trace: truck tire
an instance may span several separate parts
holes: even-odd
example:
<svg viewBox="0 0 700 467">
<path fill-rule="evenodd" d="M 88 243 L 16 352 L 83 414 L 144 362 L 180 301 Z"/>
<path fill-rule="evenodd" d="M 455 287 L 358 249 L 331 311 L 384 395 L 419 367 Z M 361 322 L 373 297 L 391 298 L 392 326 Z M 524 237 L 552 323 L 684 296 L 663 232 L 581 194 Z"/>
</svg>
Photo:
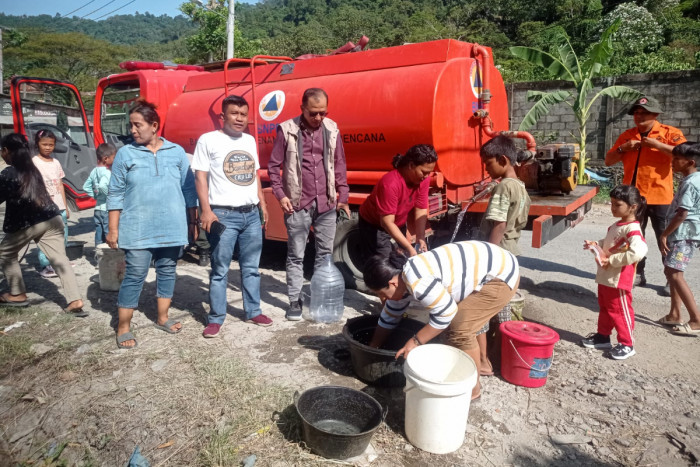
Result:
<svg viewBox="0 0 700 467">
<path fill-rule="evenodd" d="M 359 226 L 359 220 L 356 218 L 337 223 L 336 232 L 334 243 L 333 256 L 334 262 L 344 277 L 346 288 L 351 289 L 355 289 L 364 293 L 371 293 L 364 283 L 362 269 L 364 261 L 360 245 Z"/>
</svg>

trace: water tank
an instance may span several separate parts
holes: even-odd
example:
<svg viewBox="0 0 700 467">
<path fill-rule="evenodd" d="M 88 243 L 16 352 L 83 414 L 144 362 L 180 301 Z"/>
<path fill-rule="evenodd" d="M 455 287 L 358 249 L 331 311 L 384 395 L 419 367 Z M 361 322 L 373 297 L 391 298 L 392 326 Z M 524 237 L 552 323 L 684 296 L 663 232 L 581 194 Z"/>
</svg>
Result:
<svg viewBox="0 0 700 467">
<path fill-rule="evenodd" d="M 299 115 L 302 94 L 308 87 L 321 87 L 329 94 L 328 117 L 337 122 L 342 134 L 349 171 L 389 171 L 392 157 L 397 153 L 403 153 L 414 144 L 429 143 L 434 145 L 439 155 L 438 170 L 443 174 L 448 186 L 466 186 L 484 179 L 478 150 L 486 139 L 472 113 L 481 107 L 478 98 L 482 88 L 480 64 L 474 57 L 473 44 L 452 40 L 442 40 L 360 52 L 257 66 L 255 70 L 255 99 L 252 92 L 250 67 L 232 68 L 226 71 L 194 75 L 188 79 L 184 92 L 171 104 L 163 134 L 166 138 L 183 146 L 187 152 L 193 152 L 197 139 L 205 132 L 220 128 L 221 102 L 226 95 L 224 83 L 228 81 L 228 93 L 244 96 L 251 105 L 251 134 L 255 134 L 253 113 L 257 113 L 257 129 L 261 166 L 265 168 L 270 155 L 277 125 L 283 121 Z M 491 82 L 489 87 L 492 97 L 490 110 L 495 130 L 508 130 L 507 98 L 502 78 L 489 58 Z"/>
</svg>

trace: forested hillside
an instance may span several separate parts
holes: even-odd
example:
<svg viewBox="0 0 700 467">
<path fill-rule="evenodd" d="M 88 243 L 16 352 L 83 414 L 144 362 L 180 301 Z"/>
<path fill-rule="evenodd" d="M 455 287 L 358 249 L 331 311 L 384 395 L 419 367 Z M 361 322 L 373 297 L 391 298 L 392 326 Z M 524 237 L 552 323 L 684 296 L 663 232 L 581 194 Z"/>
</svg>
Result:
<svg viewBox="0 0 700 467">
<path fill-rule="evenodd" d="M 60 33 L 71 32 L 80 33 L 115 44 L 124 45 L 132 45 L 142 43 L 153 43 L 162 44 L 177 40 L 193 33 L 196 27 L 186 16 L 180 15 L 174 18 L 165 15 L 157 16 L 151 14 L 117 15 L 98 21 L 83 19 L 77 16 L 71 17 L 50 16 L 45 14 L 34 16 L 11 16 L 0 13 L 0 26 L 24 30 L 35 29 L 39 31 Z"/>
<path fill-rule="evenodd" d="M 603 71 L 603 75 L 698 68 L 700 60 L 700 0 L 643 0 L 623 3 L 618 0 L 493 0 L 486 2 L 451 0 L 266 0 L 256 4 L 236 3 L 235 56 L 248 56 L 258 53 L 295 56 L 307 53 L 323 53 L 364 35 L 369 36 L 371 48 L 446 38 L 482 43 L 493 48 L 495 59 L 506 81 L 545 79 L 546 75 L 532 65 L 510 56 L 508 46 L 522 45 L 550 50 L 568 39 L 578 54 L 585 53 L 589 45 L 597 41 L 601 32 L 617 18 L 622 18 L 622 25 L 615 35 L 615 57 Z M 216 12 L 207 11 L 191 3 L 181 3 L 183 15 L 175 18 L 148 14 L 120 15 L 98 21 L 45 15 L 22 17 L 0 14 L 0 27 L 6 28 L 3 35 L 5 79 L 12 74 L 29 74 L 72 80 L 83 90 L 94 89 L 97 79 L 117 70 L 117 63 L 127 59 L 186 62 L 192 63 L 224 59 L 226 45 L 225 20 L 227 9 L 225 0 L 218 0 Z"/>
</svg>

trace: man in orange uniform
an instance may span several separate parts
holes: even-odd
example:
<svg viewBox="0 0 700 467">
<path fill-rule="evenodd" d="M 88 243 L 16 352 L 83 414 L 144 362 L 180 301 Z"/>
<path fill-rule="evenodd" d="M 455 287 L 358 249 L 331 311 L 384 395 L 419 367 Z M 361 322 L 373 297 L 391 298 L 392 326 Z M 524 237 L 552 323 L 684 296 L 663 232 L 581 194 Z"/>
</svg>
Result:
<svg viewBox="0 0 700 467">
<path fill-rule="evenodd" d="M 681 131 L 676 128 L 659 123 L 656 118 L 663 112 L 657 100 L 651 97 L 646 96 L 635 100 L 627 114 L 632 115 L 636 126 L 622 133 L 606 155 L 605 162 L 607 167 L 621 161 L 624 168 L 623 184 L 636 186 L 648 202 L 640 220 L 643 235 L 650 220 L 657 240 L 666 227 L 666 214 L 673 197 L 673 173 L 671 167 L 671 152 L 674 146 L 687 141 Z M 634 285 L 645 286 L 646 280 L 644 272 L 646 257 L 639 262 Z"/>
</svg>

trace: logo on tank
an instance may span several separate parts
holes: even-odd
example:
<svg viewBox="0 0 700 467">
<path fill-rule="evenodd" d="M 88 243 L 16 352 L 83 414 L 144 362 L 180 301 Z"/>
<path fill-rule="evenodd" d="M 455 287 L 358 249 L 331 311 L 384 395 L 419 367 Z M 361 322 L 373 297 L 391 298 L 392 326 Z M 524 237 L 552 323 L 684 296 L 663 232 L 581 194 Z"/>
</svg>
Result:
<svg viewBox="0 0 700 467">
<path fill-rule="evenodd" d="M 236 150 L 229 153 L 225 158 L 223 164 L 223 170 L 228 180 L 237 185 L 242 186 L 250 186 L 255 180 L 255 161 L 251 154 L 245 151 Z"/>
<path fill-rule="evenodd" d="M 482 72 L 480 66 L 479 68 L 478 62 L 474 61 L 471 65 L 470 72 L 470 82 L 472 91 L 474 95 L 477 99 L 480 98 L 483 86 L 482 76 Z"/>
<path fill-rule="evenodd" d="M 259 105 L 259 113 L 262 119 L 266 121 L 271 121 L 278 117 L 284 108 L 285 100 L 285 95 L 283 91 L 277 90 L 269 93 L 262 98 Z"/>
</svg>

